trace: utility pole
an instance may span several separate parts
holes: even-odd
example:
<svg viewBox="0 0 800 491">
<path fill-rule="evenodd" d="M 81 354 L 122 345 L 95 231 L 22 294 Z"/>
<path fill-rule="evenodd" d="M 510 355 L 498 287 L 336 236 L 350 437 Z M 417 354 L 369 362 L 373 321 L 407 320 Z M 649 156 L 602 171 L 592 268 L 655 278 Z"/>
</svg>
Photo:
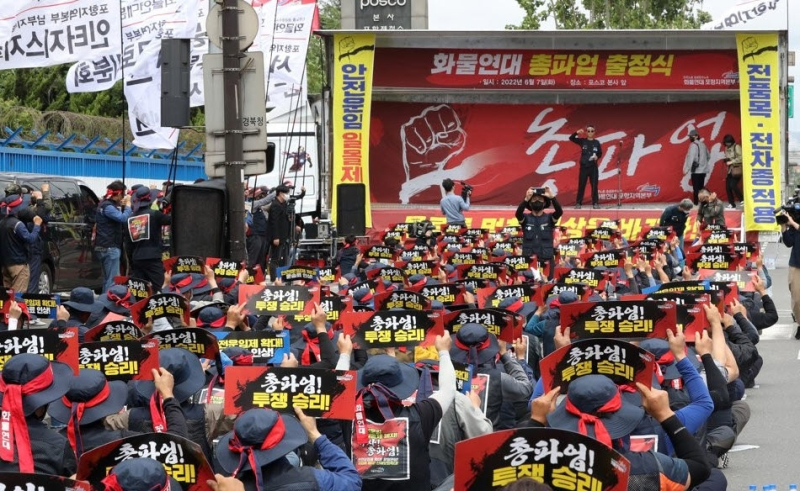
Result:
<svg viewBox="0 0 800 491">
<path fill-rule="evenodd" d="M 244 171 L 245 165 L 243 147 L 243 130 L 241 118 L 242 93 L 240 59 L 244 54 L 240 51 L 239 10 L 236 0 L 223 0 L 222 9 L 222 34 L 224 103 L 225 159 L 225 174 L 228 208 L 229 251 L 231 259 L 238 262 L 246 260 L 244 188 Z"/>
</svg>

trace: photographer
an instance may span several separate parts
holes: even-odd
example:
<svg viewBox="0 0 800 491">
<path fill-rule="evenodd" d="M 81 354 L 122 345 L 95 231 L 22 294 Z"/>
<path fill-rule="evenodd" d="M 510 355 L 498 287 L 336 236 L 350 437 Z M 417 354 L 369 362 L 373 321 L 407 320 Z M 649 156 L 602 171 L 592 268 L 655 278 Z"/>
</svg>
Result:
<svg viewBox="0 0 800 491">
<path fill-rule="evenodd" d="M 467 226 L 463 212 L 469 210 L 470 204 L 470 198 L 472 191 L 471 187 L 462 183 L 466 197 L 458 196 L 453 193 L 454 183 L 450 178 L 443 179 L 442 186 L 446 194 L 440 201 L 440 207 L 442 212 L 445 216 L 448 225 L 456 225 Z"/>
<path fill-rule="evenodd" d="M 800 322 L 800 226 L 790 213 L 783 212 L 778 216 L 782 231 L 782 241 L 785 246 L 791 248 L 789 263 L 789 286 L 791 297 L 791 304 L 793 316 L 796 322 Z M 795 335 L 795 339 L 800 340 L 800 323 Z M 785 217 L 785 222 L 782 218 L 780 217 Z"/>
<path fill-rule="evenodd" d="M 554 260 L 554 236 L 556 224 L 564 212 L 549 187 L 541 188 L 530 187 L 527 191 L 524 199 L 517 208 L 515 215 L 523 231 L 522 255 L 529 256 L 536 255 L 540 265 L 547 264 L 548 268 L 547 272 L 548 278 L 552 279 L 555 267 Z M 543 212 L 552 204 L 554 210 L 553 214 Z M 527 208 L 531 213 L 524 213 Z"/>
</svg>

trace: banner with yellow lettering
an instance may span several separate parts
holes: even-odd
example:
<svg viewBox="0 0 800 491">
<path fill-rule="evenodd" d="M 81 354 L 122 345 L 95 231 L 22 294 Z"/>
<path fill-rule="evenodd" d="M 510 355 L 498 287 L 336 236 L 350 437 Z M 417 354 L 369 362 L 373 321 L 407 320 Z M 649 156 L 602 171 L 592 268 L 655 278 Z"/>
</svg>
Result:
<svg viewBox="0 0 800 491">
<path fill-rule="evenodd" d="M 781 111 L 779 100 L 779 61 L 777 33 L 738 33 L 737 38 L 739 69 L 742 136 L 745 231 L 778 231 L 779 227 L 773 211 L 781 204 L 781 135 L 780 131 Z"/>
<path fill-rule="evenodd" d="M 333 156 L 332 219 L 336 222 L 338 213 L 338 189 L 340 185 L 362 185 L 364 189 L 366 226 L 371 227 L 371 217 L 369 183 L 369 130 L 375 42 L 375 34 L 336 34 L 334 38 L 332 101 L 333 107 Z"/>
</svg>

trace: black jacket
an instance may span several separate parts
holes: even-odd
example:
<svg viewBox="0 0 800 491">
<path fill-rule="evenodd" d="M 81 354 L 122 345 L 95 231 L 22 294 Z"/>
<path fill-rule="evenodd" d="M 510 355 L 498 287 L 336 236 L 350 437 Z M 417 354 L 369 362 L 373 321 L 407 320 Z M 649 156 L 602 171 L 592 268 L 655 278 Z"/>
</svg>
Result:
<svg viewBox="0 0 800 491">
<path fill-rule="evenodd" d="M 602 144 L 596 139 L 579 138 L 575 132 L 569 138 L 571 142 L 581 146 L 581 150 L 580 163 L 581 167 L 597 167 L 602 156 Z M 596 160 L 590 160 L 593 155 L 596 155 Z"/>
<path fill-rule="evenodd" d="M 68 477 L 76 473 L 77 465 L 75 455 L 66 438 L 55 431 L 50 429 L 41 421 L 30 415 L 26 420 L 30 438 L 30 442 L 34 464 L 34 469 L 37 474 L 45 474 Z M 0 472 L 19 472 L 19 465 L 15 462 L 11 463 L 0 460 Z M 21 438 L 24 436 L 20 435 L 15 438 Z"/>
<path fill-rule="evenodd" d="M 160 261 L 162 257 L 163 248 L 162 233 L 162 226 L 171 224 L 171 216 L 165 214 L 158 210 L 153 210 L 152 208 L 140 209 L 135 216 L 149 215 L 149 238 L 145 240 L 141 240 L 136 242 L 132 242 L 132 259 L 135 261 L 151 260 L 156 259 Z"/>
<path fill-rule="evenodd" d="M 271 206 L 267 222 L 268 226 L 268 240 L 271 245 L 273 240 L 278 239 L 283 243 L 287 242 L 291 236 L 291 227 L 292 223 L 290 221 L 286 202 L 281 203 L 277 198 Z"/>
<path fill-rule="evenodd" d="M 659 226 L 665 227 L 670 225 L 678 236 L 682 236 L 684 233 L 688 214 L 684 211 L 680 209 L 679 205 L 673 205 L 666 208 L 665 209 L 660 218 Z"/>
</svg>

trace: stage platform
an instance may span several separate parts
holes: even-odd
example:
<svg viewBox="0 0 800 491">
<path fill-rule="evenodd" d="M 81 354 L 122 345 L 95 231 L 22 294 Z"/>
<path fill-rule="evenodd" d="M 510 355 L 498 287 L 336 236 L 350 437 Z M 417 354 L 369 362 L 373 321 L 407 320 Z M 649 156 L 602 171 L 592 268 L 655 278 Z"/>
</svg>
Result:
<svg viewBox="0 0 800 491">
<path fill-rule="evenodd" d="M 561 218 L 560 225 L 566 227 L 568 237 L 579 237 L 585 235 L 587 229 L 594 229 L 607 220 L 618 220 L 624 236 L 629 240 L 635 240 L 645 226 L 657 226 L 663 210 L 674 203 L 658 203 L 624 204 L 619 207 L 615 204 L 601 204 L 600 209 L 593 209 L 590 205 L 577 209 L 573 206 L 563 206 L 564 214 Z M 367 232 L 372 240 L 379 240 L 380 235 L 391 225 L 398 223 L 430 220 L 437 226 L 446 222 L 438 206 L 400 205 L 381 204 L 373 203 L 372 208 L 372 226 Z M 498 227 L 518 225 L 514 215 L 517 205 L 506 207 L 489 207 L 473 206 L 465 215 L 468 227 L 493 230 Z M 739 231 L 743 230 L 742 224 L 743 214 L 742 209 L 725 209 L 725 215 L 728 228 Z M 696 221 L 697 209 L 690 214 L 684 239 L 693 240 L 696 236 Z M 743 234 L 740 239 L 745 240 Z"/>
</svg>

